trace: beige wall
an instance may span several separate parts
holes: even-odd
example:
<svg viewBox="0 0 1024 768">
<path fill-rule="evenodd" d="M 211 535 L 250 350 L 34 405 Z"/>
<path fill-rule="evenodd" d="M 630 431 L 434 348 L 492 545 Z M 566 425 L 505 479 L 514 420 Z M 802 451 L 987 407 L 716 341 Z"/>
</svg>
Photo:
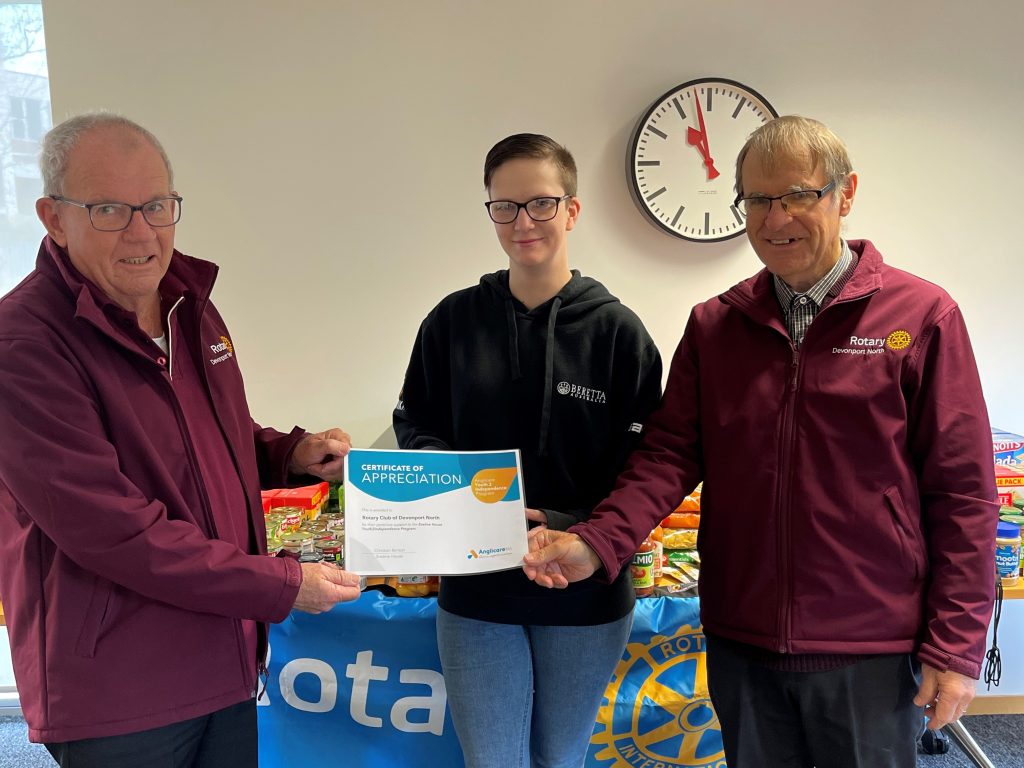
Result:
<svg viewBox="0 0 1024 768">
<path fill-rule="evenodd" d="M 496 139 L 523 130 L 548 133 L 571 147 L 581 168 L 582 219 L 569 244 L 573 265 L 602 280 L 642 317 L 668 360 L 691 307 L 760 267 L 745 239 L 701 246 L 672 238 L 647 225 L 631 203 L 624 171 L 626 146 L 635 121 L 657 96 L 685 80 L 714 75 L 742 81 L 765 95 L 781 113 L 803 113 L 828 122 L 848 143 L 861 180 L 847 235 L 872 238 L 890 262 L 943 285 L 960 301 L 971 329 L 994 424 L 1024 433 L 1024 354 L 1020 338 L 1024 269 L 1019 233 L 1022 218 L 1020 134 L 1024 111 L 1019 35 L 1024 19 L 1020 2 L 882 2 L 697 3 L 690 0 L 464 2 L 201 0 L 44 0 L 54 119 L 97 106 L 121 111 L 151 128 L 168 146 L 185 203 L 177 246 L 223 267 L 214 297 L 233 331 L 256 419 L 282 427 L 344 425 L 363 446 L 386 429 L 418 322 L 442 296 L 507 263 L 481 205 L 483 155 Z"/>
</svg>

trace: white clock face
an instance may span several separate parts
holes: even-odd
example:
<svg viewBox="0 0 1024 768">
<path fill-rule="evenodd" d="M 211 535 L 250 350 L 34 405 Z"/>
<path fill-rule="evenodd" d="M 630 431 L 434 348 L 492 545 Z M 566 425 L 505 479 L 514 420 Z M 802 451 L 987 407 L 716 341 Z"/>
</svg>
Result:
<svg viewBox="0 0 1024 768">
<path fill-rule="evenodd" d="M 743 234 L 745 226 L 743 215 L 733 204 L 735 196 L 735 159 L 751 132 L 779 114 L 766 100 L 750 88 L 729 80 L 705 78 L 688 82 L 669 91 L 652 105 L 638 124 L 631 145 L 629 160 L 632 192 L 642 212 L 663 231 L 684 239 L 701 242 L 721 241 Z"/>
</svg>

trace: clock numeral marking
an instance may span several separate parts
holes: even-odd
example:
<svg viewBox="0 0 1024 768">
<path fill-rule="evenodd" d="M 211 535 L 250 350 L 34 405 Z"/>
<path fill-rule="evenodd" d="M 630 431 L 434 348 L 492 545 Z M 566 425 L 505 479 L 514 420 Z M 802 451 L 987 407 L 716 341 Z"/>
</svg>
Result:
<svg viewBox="0 0 1024 768">
<path fill-rule="evenodd" d="M 744 223 L 740 213 L 738 209 L 734 204 L 730 208 L 734 216 L 739 224 L 741 225 Z"/>
<path fill-rule="evenodd" d="M 671 222 L 671 226 L 675 227 L 677 223 L 684 211 L 685 206 L 680 206 L 677 211 Z"/>
<path fill-rule="evenodd" d="M 660 160 L 647 160 L 645 161 L 638 161 L 638 167 L 653 167 L 660 166 L 661 162 Z"/>
<path fill-rule="evenodd" d="M 747 102 L 746 98 L 742 97 L 736 109 L 732 114 L 732 118 L 735 119 Z"/>
<path fill-rule="evenodd" d="M 710 225 L 709 222 L 710 216 L 710 212 L 704 212 L 704 233 L 705 235 L 709 234 Z"/>
<path fill-rule="evenodd" d="M 712 88 L 707 88 L 706 91 L 706 110 L 711 113 L 712 110 Z"/>
<path fill-rule="evenodd" d="M 645 201 L 650 202 L 663 193 L 667 191 L 667 187 L 664 186 L 659 189 L 647 196 L 646 195 Z"/>
<path fill-rule="evenodd" d="M 685 121 L 686 119 L 686 115 L 678 99 L 674 97 L 672 101 L 681 119 Z"/>
<path fill-rule="evenodd" d="M 667 134 L 659 130 L 652 125 L 647 125 L 647 131 L 656 135 L 663 139 L 667 139 L 668 138 Z"/>
</svg>

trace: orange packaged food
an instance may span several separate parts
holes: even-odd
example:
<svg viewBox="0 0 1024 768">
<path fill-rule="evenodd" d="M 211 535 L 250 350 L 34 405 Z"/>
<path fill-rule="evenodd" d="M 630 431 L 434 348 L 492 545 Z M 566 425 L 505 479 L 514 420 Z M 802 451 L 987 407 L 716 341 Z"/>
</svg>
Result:
<svg viewBox="0 0 1024 768">
<path fill-rule="evenodd" d="M 670 513 L 660 524 L 664 528 L 698 528 L 700 523 L 700 512 L 677 512 Z"/>
<path fill-rule="evenodd" d="M 700 497 L 701 495 L 699 490 L 695 490 L 684 498 L 674 511 L 679 512 L 700 512 Z"/>
</svg>

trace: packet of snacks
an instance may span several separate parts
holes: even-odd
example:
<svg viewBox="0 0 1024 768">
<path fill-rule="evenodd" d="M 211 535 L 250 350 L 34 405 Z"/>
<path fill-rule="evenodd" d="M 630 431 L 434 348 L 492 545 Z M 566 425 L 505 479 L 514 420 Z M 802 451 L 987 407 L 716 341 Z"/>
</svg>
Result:
<svg viewBox="0 0 1024 768">
<path fill-rule="evenodd" d="M 673 528 L 663 528 L 663 545 L 665 550 L 692 550 L 696 549 L 698 533 L 697 529 L 683 528 L 671 529 Z"/>
</svg>

